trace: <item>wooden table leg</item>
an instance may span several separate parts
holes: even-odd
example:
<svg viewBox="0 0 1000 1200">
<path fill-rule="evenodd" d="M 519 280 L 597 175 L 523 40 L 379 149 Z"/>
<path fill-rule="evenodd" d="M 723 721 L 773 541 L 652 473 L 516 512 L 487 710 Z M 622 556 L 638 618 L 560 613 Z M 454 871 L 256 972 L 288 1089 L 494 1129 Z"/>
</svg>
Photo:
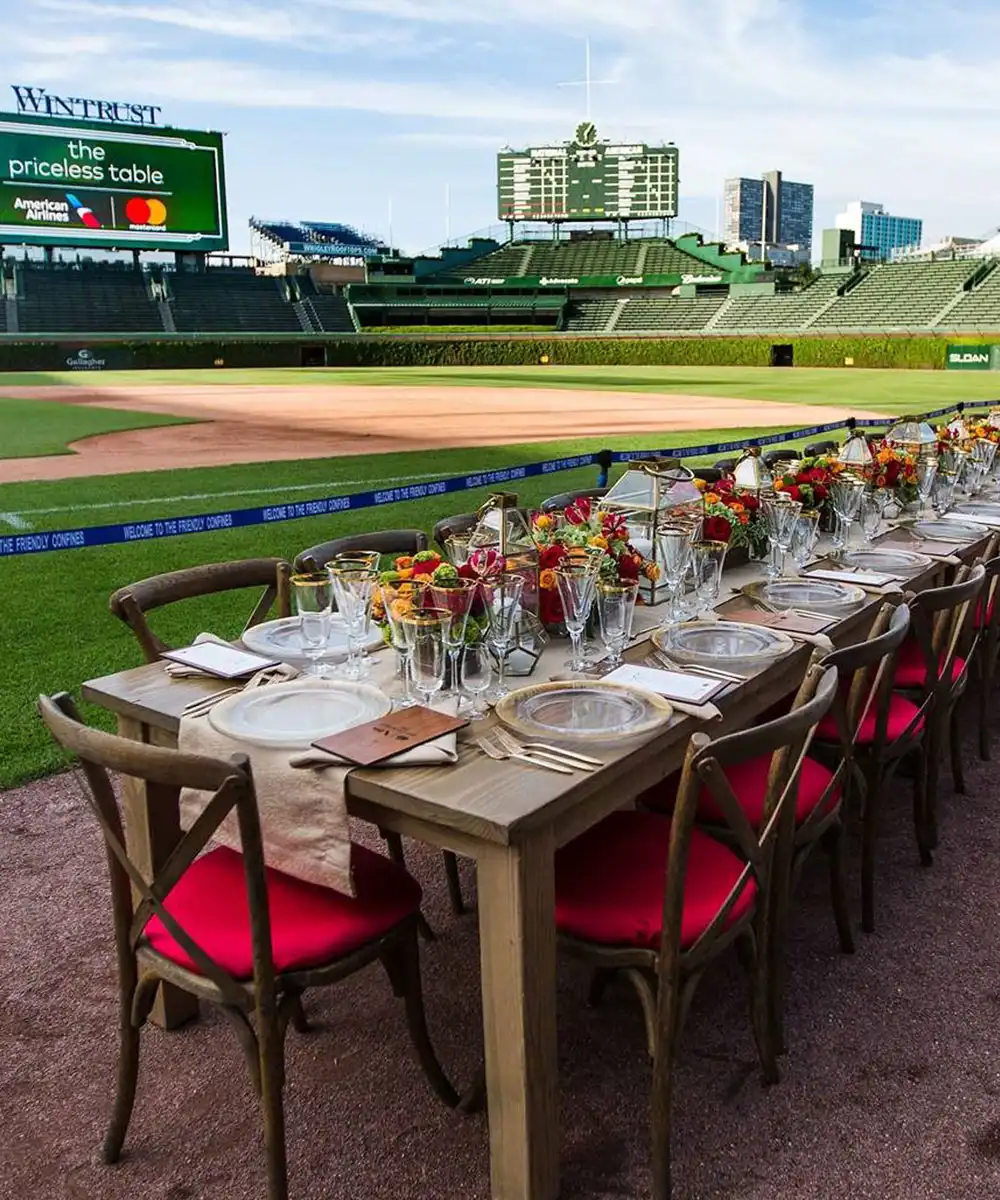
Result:
<svg viewBox="0 0 1000 1200">
<path fill-rule="evenodd" d="M 491 1159 L 492 1200 L 555 1200 L 559 1186 L 559 1138 L 553 854 L 554 844 L 551 830 L 540 830 L 520 845 L 484 847 L 478 857 L 478 904 L 481 942 L 482 987 Z"/>
<path fill-rule="evenodd" d="M 165 861 L 181 837 L 178 789 L 123 776 L 123 808 L 127 848 L 130 856 L 148 880 Z M 198 999 L 189 993 L 168 984 L 161 984 L 149 1020 L 165 1029 L 176 1028 L 198 1016 Z M 130 718 L 118 716 L 118 731 L 121 736 L 143 742 L 154 740 L 148 727 Z"/>
</svg>

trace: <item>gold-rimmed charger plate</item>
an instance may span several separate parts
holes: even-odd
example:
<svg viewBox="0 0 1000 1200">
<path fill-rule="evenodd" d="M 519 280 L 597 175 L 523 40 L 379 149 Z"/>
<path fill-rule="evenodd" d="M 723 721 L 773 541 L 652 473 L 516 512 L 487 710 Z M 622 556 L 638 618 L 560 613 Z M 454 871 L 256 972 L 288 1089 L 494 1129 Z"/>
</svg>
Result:
<svg viewBox="0 0 1000 1200">
<path fill-rule="evenodd" d="M 661 696 L 639 689 L 605 681 L 592 681 L 539 683 L 511 692 L 496 704 L 494 711 L 501 723 L 521 736 L 538 740 L 597 741 L 644 736 L 666 725 L 673 715 L 673 706 Z"/>
<path fill-rule="evenodd" d="M 804 578 L 785 578 L 772 581 L 766 580 L 755 581 L 744 586 L 741 590 L 743 594 L 752 599 L 781 610 L 796 608 L 817 612 L 828 613 L 834 616 L 848 613 L 864 604 L 867 598 L 863 589 L 852 584 Z"/>
</svg>

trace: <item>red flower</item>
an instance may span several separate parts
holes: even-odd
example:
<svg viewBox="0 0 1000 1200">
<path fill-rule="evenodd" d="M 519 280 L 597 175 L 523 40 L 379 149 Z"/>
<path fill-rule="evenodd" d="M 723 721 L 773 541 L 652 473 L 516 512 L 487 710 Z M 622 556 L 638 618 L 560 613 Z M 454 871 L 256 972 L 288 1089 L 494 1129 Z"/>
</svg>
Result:
<svg viewBox="0 0 1000 1200">
<path fill-rule="evenodd" d="M 817 502 L 825 501 L 829 496 L 828 488 L 823 483 L 816 483 L 813 489 L 815 498 Z"/>
<path fill-rule="evenodd" d="M 601 524 L 604 535 L 610 539 L 616 539 L 625 540 L 627 536 L 627 522 L 624 515 L 606 512 L 601 515 Z"/>
<path fill-rule="evenodd" d="M 586 497 L 581 497 L 577 499 L 565 509 L 564 516 L 568 523 L 575 525 L 583 524 L 590 520 L 592 508 L 590 499 Z"/>
<path fill-rule="evenodd" d="M 413 562 L 412 570 L 414 576 L 429 576 L 441 565 L 439 561 L 427 560 Z"/>
<path fill-rule="evenodd" d="M 558 591 L 554 589 L 540 589 L 539 594 L 539 617 L 544 625 L 555 625 L 561 623 L 564 619 L 564 613 L 562 603 Z"/>
<path fill-rule="evenodd" d="M 710 516 L 705 518 L 703 525 L 703 535 L 706 540 L 729 542 L 732 526 L 724 517 Z"/>
<path fill-rule="evenodd" d="M 738 498 L 748 512 L 753 512 L 760 508 L 760 501 L 758 497 L 750 493 L 743 493 Z"/>
<path fill-rule="evenodd" d="M 617 566 L 620 579 L 627 581 L 637 580 L 639 576 L 640 559 L 637 555 L 631 554 L 624 554 L 618 559 Z"/>
<path fill-rule="evenodd" d="M 798 485 L 793 484 L 787 488 L 787 493 L 793 501 L 802 501 L 802 493 Z"/>
<path fill-rule="evenodd" d="M 539 558 L 539 565 L 541 569 L 553 569 L 557 568 L 566 556 L 567 552 L 566 548 L 557 542 L 545 547 L 540 551 Z"/>
</svg>

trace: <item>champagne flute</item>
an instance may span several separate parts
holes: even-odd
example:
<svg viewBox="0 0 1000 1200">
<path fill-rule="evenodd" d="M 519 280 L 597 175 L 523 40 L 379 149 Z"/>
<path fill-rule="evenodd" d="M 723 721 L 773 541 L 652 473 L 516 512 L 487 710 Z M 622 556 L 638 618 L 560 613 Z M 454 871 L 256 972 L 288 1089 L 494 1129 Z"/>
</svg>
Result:
<svg viewBox="0 0 1000 1200">
<path fill-rule="evenodd" d="M 556 570 L 556 582 L 563 609 L 565 623 L 570 636 L 572 649 L 568 666 L 571 671 L 582 672 L 586 669 L 583 658 L 583 638 L 584 630 L 594 602 L 596 583 L 596 574 L 588 564 L 564 565 Z"/>
<path fill-rule="evenodd" d="M 376 572 L 372 570 L 330 566 L 328 571 L 338 609 L 344 621 L 348 643 L 348 657 L 342 672 L 347 679 L 357 680 L 363 677 L 369 669 L 365 660 L 362 643 L 367 632 L 374 595 L 378 581 Z"/>
<path fill-rule="evenodd" d="M 657 544 L 667 585 L 668 603 L 666 624 L 671 625 L 679 621 L 678 598 L 691 555 L 691 532 L 688 527 L 680 524 L 662 526 L 657 533 Z"/>
<path fill-rule="evenodd" d="M 472 699 L 472 708 L 468 718 L 473 721 L 482 719 L 489 714 L 484 698 L 492 680 L 493 671 L 488 648 L 482 640 L 464 646 L 461 663 L 461 685 Z"/>
<path fill-rule="evenodd" d="M 497 660 L 497 678 L 491 695 L 498 700 L 508 693 L 504 678 L 506 658 L 513 646 L 520 612 L 521 597 L 524 585 L 524 575 L 505 573 L 497 577 L 485 579 L 480 584 L 485 603 L 488 622 L 488 643 Z"/>
<path fill-rule="evenodd" d="M 409 652 L 409 664 L 412 681 L 424 704 L 429 706 L 434 695 L 441 691 L 444 684 L 448 655 L 445 632 L 451 621 L 451 612 L 435 608 L 419 608 L 402 616 L 401 621 Z"/>
<path fill-rule="evenodd" d="M 620 665 L 623 651 L 631 636 L 634 611 L 638 594 L 638 581 L 628 581 L 617 583 L 599 583 L 597 587 L 597 604 L 602 639 L 607 649 L 611 669 Z"/>
<path fill-rule="evenodd" d="M 835 556 L 839 558 L 850 543 L 851 525 L 857 516 L 866 485 L 863 480 L 849 476 L 842 476 L 830 484 L 830 497 L 833 505 L 835 517 L 835 528 L 833 537 Z"/>
<path fill-rule="evenodd" d="M 863 539 L 868 546 L 872 546 L 882 524 L 882 509 L 876 493 L 870 492 L 863 495 L 860 511 L 860 526 Z"/>
<path fill-rule="evenodd" d="M 776 579 L 784 573 L 785 560 L 790 549 L 795 522 L 802 510 L 802 503 L 780 494 L 762 500 L 760 511 L 767 530 L 770 551 L 767 564 L 767 573 L 769 578 Z"/>
<path fill-rule="evenodd" d="M 917 485 L 919 500 L 918 516 L 922 516 L 932 493 L 934 484 L 937 474 L 938 464 L 936 459 L 923 456 L 919 460 L 917 466 Z M 978 474 L 979 463 L 972 462 L 976 469 L 975 482 L 976 489 L 981 478 Z"/>
<path fill-rule="evenodd" d="M 325 573 L 291 575 L 290 582 L 299 620 L 299 628 L 302 651 L 311 664 L 305 673 L 320 677 L 324 673 L 320 665 L 320 660 L 329 643 L 331 627 L 331 587 L 329 578 Z"/>
<path fill-rule="evenodd" d="M 797 516 L 792 535 L 791 556 L 799 573 L 806 567 L 812 558 L 819 535 L 820 515 L 819 510 L 806 510 Z"/>
</svg>

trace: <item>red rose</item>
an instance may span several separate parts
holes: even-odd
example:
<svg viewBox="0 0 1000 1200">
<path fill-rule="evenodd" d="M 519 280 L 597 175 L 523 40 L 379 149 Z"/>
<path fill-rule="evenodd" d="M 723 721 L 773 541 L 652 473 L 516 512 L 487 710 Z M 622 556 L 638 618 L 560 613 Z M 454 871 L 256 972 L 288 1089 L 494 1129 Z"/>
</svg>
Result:
<svg viewBox="0 0 1000 1200">
<path fill-rule="evenodd" d="M 802 493 L 799 486 L 793 484 L 787 488 L 787 493 L 793 501 L 802 501 Z"/>
<path fill-rule="evenodd" d="M 539 589 L 539 617 L 544 625 L 555 625 L 561 623 L 564 619 L 564 613 L 562 603 L 557 589 Z"/>
<path fill-rule="evenodd" d="M 746 511 L 753 512 L 759 509 L 760 505 L 760 499 L 756 496 L 748 493 L 738 496 L 739 502 L 743 504 Z"/>
<path fill-rule="evenodd" d="M 813 489 L 815 498 L 817 502 L 823 502 L 828 498 L 829 494 L 828 488 L 823 483 L 816 483 Z"/>
<path fill-rule="evenodd" d="M 628 581 L 637 580 L 639 576 L 639 560 L 636 555 L 628 554 L 623 554 L 617 563 L 619 578 Z"/>
<path fill-rule="evenodd" d="M 567 555 L 567 551 L 565 547 L 558 543 L 554 543 L 541 550 L 539 557 L 539 565 L 541 569 L 556 569 Z"/>
<path fill-rule="evenodd" d="M 724 517 L 710 516 L 705 519 L 703 525 L 703 534 L 706 540 L 728 542 L 730 538 L 732 526 Z"/>
</svg>

